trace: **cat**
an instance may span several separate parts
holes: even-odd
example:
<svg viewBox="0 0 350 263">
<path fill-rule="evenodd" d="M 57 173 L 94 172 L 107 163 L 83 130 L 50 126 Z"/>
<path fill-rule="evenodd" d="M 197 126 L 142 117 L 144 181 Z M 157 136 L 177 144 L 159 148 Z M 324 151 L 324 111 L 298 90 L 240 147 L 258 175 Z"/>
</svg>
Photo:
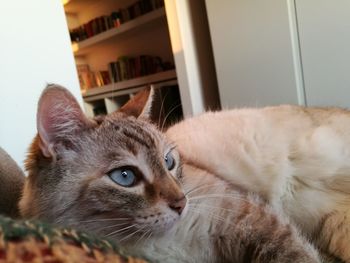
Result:
<svg viewBox="0 0 350 263">
<path fill-rule="evenodd" d="M 317 108 L 287 105 L 260 108 L 250 108 L 225 110 L 218 112 L 208 112 L 198 116 L 187 119 L 169 128 L 166 133 L 167 138 L 175 143 L 180 154 L 184 161 L 216 175 L 224 181 L 234 183 L 247 190 L 258 194 L 278 211 L 287 215 L 293 223 L 299 227 L 302 233 L 310 238 L 322 251 L 335 256 L 348 263 L 350 262 L 350 114 L 348 110 L 333 108 Z"/>
<path fill-rule="evenodd" d="M 159 262 L 295 262 L 312 263 L 321 262 L 318 253 L 312 245 L 303 238 L 288 220 L 268 206 L 260 199 L 234 184 L 229 183 L 198 167 L 182 162 L 174 144 L 165 138 L 164 134 L 147 120 L 151 106 L 152 90 L 148 89 L 140 93 L 118 111 L 103 117 L 92 119 L 85 117 L 74 97 L 62 87 L 51 85 L 43 93 L 38 103 L 37 125 L 38 133 L 31 145 L 26 163 L 28 174 L 20 204 L 21 214 L 26 218 L 35 218 L 54 223 L 75 227 L 81 230 L 112 238 L 132 253 Z"/>
</svg>

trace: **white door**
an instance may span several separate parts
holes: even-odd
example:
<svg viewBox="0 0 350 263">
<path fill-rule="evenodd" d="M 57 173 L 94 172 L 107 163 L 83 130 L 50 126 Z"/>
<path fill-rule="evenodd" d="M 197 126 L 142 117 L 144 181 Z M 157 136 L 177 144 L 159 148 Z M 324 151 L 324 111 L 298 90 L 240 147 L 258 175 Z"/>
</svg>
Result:
<svg viewBox="0 0 350 263">
<path fill-rule="evenodd" d="M 350 107 L 350 0 L 296 0 L 296 6 L 299 32 L 306 97 L 307 105 L 314 105 Z"/>
<path fill-rule="evenodd" d="M 304 93 L 300 69 L 299 45 L 297 37 L 295 15 L 294 1 L 280 0 L 219 0 L 206 0 L 207 11 L 217 73 L 221 103 L 223 107 L 252 106 L 260 106 L 287 103 L 296 104 L 304 104 Z"/>
</svg>

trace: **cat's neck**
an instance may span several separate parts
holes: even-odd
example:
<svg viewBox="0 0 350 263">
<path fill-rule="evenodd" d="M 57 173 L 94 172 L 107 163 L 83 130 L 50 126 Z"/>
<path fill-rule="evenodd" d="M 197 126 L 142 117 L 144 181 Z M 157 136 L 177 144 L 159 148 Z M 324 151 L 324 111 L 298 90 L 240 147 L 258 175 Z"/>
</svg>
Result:
<svg viewBox="0 0 350 263">
<path fill-rule="evenodd" d="M 311 245 L 301 238 L 295 228 L 284 218 L 275 212 L 256 196 L 248 193 L 236 186 L 231 185 L 202 169 L 185 164 L 183 168 L 185 192 L 189 200 L 187 210 L 183 218 L 176 224 L 170 232 L 163 236 L 143 240 L 133 252 L 138 252 L 155 262 L 185 262 L 189 263 L 200 262 L 222 262 L 254 262 L 251 250 L 264 251 L 264 247 L 259 240 L 263 238 L 268 246 L 269 253 L 276 254 L 281 250 L 286 251 L 286 256 L 290 250 L 296 255 L 296 262 L 318 262 L 318 254 Z M 252 259 L 247 261 L 246 258 Z"/>
</svg>

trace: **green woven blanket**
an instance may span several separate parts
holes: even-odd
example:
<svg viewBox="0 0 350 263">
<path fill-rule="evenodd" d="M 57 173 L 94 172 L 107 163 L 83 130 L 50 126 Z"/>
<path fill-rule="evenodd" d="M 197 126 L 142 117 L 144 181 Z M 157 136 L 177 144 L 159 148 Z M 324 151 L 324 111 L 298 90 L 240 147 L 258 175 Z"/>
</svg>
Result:
<svg viewBox="0 0 350 263">
<path fill-rule="evenodd" d="M 86 263 L 101 262 L 117 262 L 144 263 L 144 260 L 134 258 L 128 255 L 120 248 L 108 240 L 101 239 L 81 232 L 66 228 L 59 228 L 40 222 L 14 220 L 6 217 L 0 216 L 0 263 L 5 262 L 14 262 L 19 263 L 24 262 L 77 263 L 88 262 Z"/>
</svg>

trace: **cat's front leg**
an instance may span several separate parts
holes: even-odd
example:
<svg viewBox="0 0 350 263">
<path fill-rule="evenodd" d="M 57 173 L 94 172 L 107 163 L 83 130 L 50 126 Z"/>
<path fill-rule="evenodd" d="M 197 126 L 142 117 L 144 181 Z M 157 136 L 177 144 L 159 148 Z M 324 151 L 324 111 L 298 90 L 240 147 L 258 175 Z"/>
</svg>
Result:
<svg viewBox="0 0 350 263">
<path fill-rule="evenodd" d="M 318 263 L 325 262 L 329 263 L 333 261 L 322 261 L 318 253 L 309 243 L 305 242 L 298 243 L 293 240 L 281 241 L 281 239 L 285 239 L 286 232 L 278 236 L 274 236 L 275 239 L 260 237 L 260 240 L 251 241 L 250 243 L 241 243 L 236 240 L 225 240 L 225 238 L 221 238 L 217 239 L 216 247 L 219 248 L 216 258 L 217 258 L 216 263 L 268 263 Z"/>
<path fill-rule="evenodd" d="M 248 245 L 246 250 L 243 256 L 244 258 L 242 262 L 263 263 L 269 262 L 270 263 L 318 263 L 322 262 L 318 253 L 313 246 L 303 239 L 296 233 L 291 229 L 286 229 L 275 233 L 269 233 L 270 236 L 266 236 L 265 233 L 258 239 Z"/>
<path fill-rule="evenodd" d="M 283 217 L 273 212 L 268 206 L 264 207 L 263 205 L 258 206 L 250 203 L 243 207 L 241 211 L 233 220 L 233 226 L 231 229 L 231 235 L 226 235 L 227 239 L 224 243 L 216 247 L 230 247 L 233 249 L 222 250 L 221 258 L 226 258 L 227 260 L 221 262 L 229 262 L 276 263 L 318 263 L 322 262 L 318 251 L 306 240 L 299 233 L 296 228 Z M 226 255 L 226 251 L 229 251 L 234 254 Z M 236 261 L 229 260 L 237 257 Z M 217 238 L 218 242 L 223 242 L 223 241 Z"/>
</svg>

